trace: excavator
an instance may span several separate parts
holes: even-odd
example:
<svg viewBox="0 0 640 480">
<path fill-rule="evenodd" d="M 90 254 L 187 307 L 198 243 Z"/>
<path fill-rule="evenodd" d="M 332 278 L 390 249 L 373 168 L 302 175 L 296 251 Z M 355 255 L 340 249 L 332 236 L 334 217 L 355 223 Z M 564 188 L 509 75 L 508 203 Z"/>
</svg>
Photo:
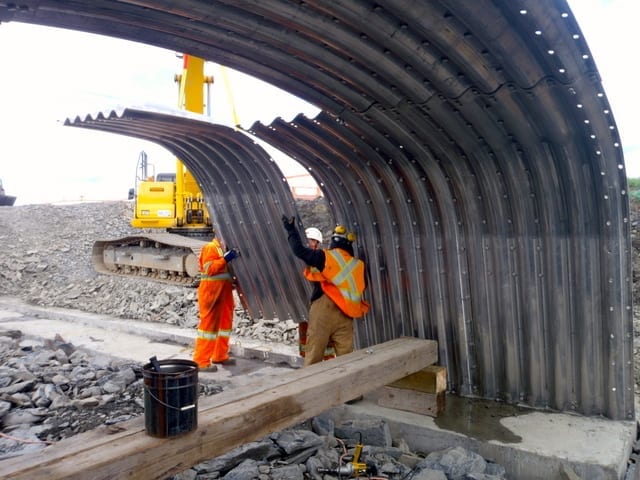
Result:
<svg viewBox="0 0 640 480">
<path fill-rule="evenodd" d="M 138 276 L 166 283 L 196 286 L 199 278 L 198 257 L 202 246 L 213 237 L 214 231 L 201 189 L 193 176 L 177 157 L 175 172 L 154 174 L 146 154 L 143 150 L 139 156 L 136 171 L 136 187 L 129 191 L 129 199 L 136 203 L 131 224 L 135 228 L 161 230 L 157 233 L 146 233 L 114 240 L 98 240 L 93 244 L 92 261 L 96 271 L 107 274 L 129 276 Z M 204 86 L 208 90 L 214 79 L 204 74 L 204 60 L 184 53 L 182 73 L 175 75 L 174 80 L 179 86 L 178 107 L 196 113 L 204 113 Z"/>
</svg>

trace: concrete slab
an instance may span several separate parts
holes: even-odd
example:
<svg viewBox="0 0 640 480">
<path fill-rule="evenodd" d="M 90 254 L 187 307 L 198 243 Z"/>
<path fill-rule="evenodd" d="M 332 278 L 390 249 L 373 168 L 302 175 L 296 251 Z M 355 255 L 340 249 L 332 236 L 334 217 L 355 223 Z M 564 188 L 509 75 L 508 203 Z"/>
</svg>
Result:
<svg viewBox="0 0 640 480">
<path fill-rule="evenodd" d="M 57 334 L 75 346 L 143 365 L 154 355 L 160 360 L 171 359 L 192 359 L 195 339 L 195 330 L 172 325 L 122 319 L 67 309 L 32 306 L 16 298 L 0 297 L 0 330 L 19 330 L 29 339 L 53 339 Z M 297 347 L 261 343 L 256 340 L 232 338 L 230 350 L 237 360 L 235 365 L 219 366 L 217 372 L 199 372 L 200 383 L 214 383 L 230 388 L 246 385 L 259 377 L 283 374 L 302 365 L 301 359 L 297 354 Z"/>
<path fill-rule="evenodd" d="M 504 466 L 510 479 L 527 480 L 569 479 L 566 472 L 573 472 L 583 479 L 623 480 L 632 446 L 637 434 L 637 423 L 538 411 L 504 405 L 500 403 L 448 396 L 445 414 L 436 418 L 377 406 L 376 392 L 372 392 L 361 402 L 332 409 L 329 413 L 336 420 L 370 417 L 384 418 L 388 423 L 394 438 L 403 438 L 413 451 L 426 453 L 454 446 L 462 446 Z M 0 297 L 0 330 L 20 330 L 32 338 L 52 338 L 56 333 L 75 345 L 145 364 L 153 354 L 160 359 L 175 358 L 191 359 L 195 331 L 171 325 L 126 320 L 63 309 L 35 307 L 13 298 Z M 282 374 L 292 367 L 302 366 L 295 347 L 262 343 L 252 340 L 232 338 L 232 351 L 238 360 L 236 366 L 220 367 L 218 372 L 199 374 L 203 384 L 210 379 L 233 387 L 248 384 L 257 377 Z M 140 336 L 147 340 L 141 343 Z"/>
<path fill-rule="evenodd" d="M 111 353 L 116 356 L 139 362 L 145 361 L 154 354 L 160 359 L 171 358 L 191 358 L 195 339 L 195 330 L 173 325 L 124 319 L 67 309 L 33 306 L 13 297 L 0 297 L 0 327 L 7 329 L 13 328 L 22 330 L 25 335 L 42 336 L 42 332 L 58 333 L 66 340 L 77 346 Z M 293 368 L 301 367 L 303 363 L 297 352 L 297 347 L 231 336 L 230 349 L 233 355 L 240 358 L 255 359 L 271 364 L 285 364 Z M 147 338 L 150 343 L 146 346 L 140 343 L 140 337 Z M 82 325 L 83 329 L 78 329 L 76 325 Z M 43 329 L 44 321 L 47 327 Z"/>
<path fill-rule="evenodd" d="M 462 446 L 504 466 L 510 479 L 537 480 L 568 479 L 567 472 L 573 471 L 581 480 L 622 480 L 625 476 L 628 461 L 637 432 L 637 423 L 633 421 L 613 421 L 601 418 L 591 418 L 568 414 L 544 412 L 509 406 L 495 402 L 448 396 L 445 414 L 436 418 L 378 406 L 375 391 L 358 403 L 335 408 L 329 413 L 337 421 L 358 418 L 383 418 L 388 422 L 393 438 L 404 439 L 413 451 L 426 453 L 456 446 Z"/>
<path fill-rule="evenodd" d="M 144 329 L 137 327 L 136 324 L 145 322 L 127 322 L 116 319 L 70 310 L 42 308 L 28 305 L 16 300 L 0 299 L 0 328 L 20 330 L 27 337 L 52 338 L 57 334 L 76 347 L 88 349 L 139 363 L 146 363 L 151 356 L 156 355 L 159 359 L 172 358 L 190 358 L 191 352 L 185 342 L 172 342 L 172 336 L 158 331 L 148 333 L 149 325 Z M 140 335 L 149 340 L 141 343 Z"/>
</svg>

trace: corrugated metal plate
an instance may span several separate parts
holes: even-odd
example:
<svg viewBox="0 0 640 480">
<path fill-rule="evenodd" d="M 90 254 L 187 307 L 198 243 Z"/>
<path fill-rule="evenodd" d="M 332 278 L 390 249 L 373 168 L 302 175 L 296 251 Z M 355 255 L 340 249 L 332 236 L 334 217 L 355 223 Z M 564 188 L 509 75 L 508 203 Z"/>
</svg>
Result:
<svg viewBox="0 0 640 480">
<path fill-rule="evenodd" d="M 371 313 L 357 326 L 360 347 L 405 334 L 438 339 L 441 364 L 448 366 L 449 388 L 458 393 L 618 419 L 634 419 L 630 241 L 624 162 L 616 126 L 589 49 L 565 0 L 477 0 L 288 2 L 283 0 L 198 2 L 181 2 L 178 10 L 162 2 L 22 1 L 19 8 L 0 7 L 0 20 L 30 22 L 91 31 L 188 52 L 241 70 L 289 91 L 323 109 L 318 118 L 251 126 L 251 131 L 310 167 L 331 203 L 332 216 L 356 229 L 369 265 Z M 258 180 L 254 169 L 265 162 L 262 154 L 218 129 L 212 138 L 207 124 L 193 138 L 184 135 L 186 120 L 157 122 L 158 112 L 132 119 L 110 114 L 120 132 L 156 141 L 178 154 L 206 188 L 214 210 L 233 212 L 220 220 L 237 244 L 264 243 L 275 261 L 255 257 L 256 267 L 245 272 L 262 310 L 303 314 L 304 300 L 298 269 L 287 250 L 277 218 L 283 209 L 265 205 L 263 215 L 251 215 L 264 197 L 245 178 Z"/>
<path fill-rule="evenodd" d="M 304 282 L 291 280 L 300 276 L 300 266 L 293 261 L 287 248 L 286 235 L 280 221 L 282 213 L 295 213 L 295 204 L 288 183 L 275 163 L 264 150 L 246 135 L 231 128 L 214 124 L 200 116 L 186 112 L 161 110 L 146 107 L 107 111 L 66 120 L 67 125 L 132 136 L 158 143 L 180 158 L 187 168 L 199 180 L 218 237 L 229 247 L 241 249 L 242 259 L 233 263 L 233 269 L 238 278 L 245 301 L 252 315 L 257 318 L 306 319 L 307 312 L 306 301 L 310 290 Z"/>
</svg>

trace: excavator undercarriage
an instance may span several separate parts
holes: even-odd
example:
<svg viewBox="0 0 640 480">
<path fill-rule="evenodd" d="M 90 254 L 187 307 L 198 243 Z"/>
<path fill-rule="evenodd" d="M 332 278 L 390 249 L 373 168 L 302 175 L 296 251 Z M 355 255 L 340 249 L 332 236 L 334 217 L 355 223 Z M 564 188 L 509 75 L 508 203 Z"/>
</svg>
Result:
<svg viewBox="0 0 640 480">
<path fill-rule="evenodd" d="M 159 233 L 157 234 L 138 235 L 112 240 L 97 240 L 93 246 L 92 259 L 95 270 L 101 273 L 131 277 L 140 277 L 160 282 L 185 286 L 197 286 L 199 279 L 198 258 L 202 247 L 207 241 L 170 233 Z"/>
</svg>

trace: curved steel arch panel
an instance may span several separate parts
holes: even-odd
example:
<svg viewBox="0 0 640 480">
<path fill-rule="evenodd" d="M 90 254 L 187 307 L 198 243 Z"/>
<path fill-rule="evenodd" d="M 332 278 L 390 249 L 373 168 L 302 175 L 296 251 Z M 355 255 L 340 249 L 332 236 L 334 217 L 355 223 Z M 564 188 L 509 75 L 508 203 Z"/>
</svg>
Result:
<svg viewBox="0 0 640 480">
<path fill-rule="evenodd" d="M 265 150 L 244 134 L 228 127 L 214 124 L 197 115 L 182 111 L 158 110 L 146 107 L 115 110 L 65 119 L 66 125 L 131 136 L 154 142 L 164 147 L 181 160 L 198 181 L 208 206 L 217 235 L 225 245 L 240 248 L 242 257 L 232 265 L 239 280 L 240 290 L 251 315 L 255 318 L 303 320 L 307 315 L 307 300 L 311 289 L 303 282 L 290 280 L 299 277 L 301 267 L 290 253 L 280 218 L 283 212 L 295 212 L 295 203 L 288 183 L 277 165 Z"/>
<path fill-rule="evenodd" d="M 0 4 L 0 21 L 30 22 L 100 33 L 187 52 L 235 68 L 286 90 L 324 109 L 319 118 L 252 126 L 249 130 L 307 166 L 322 186 L 336 221 L 345 221 L 356 230 L 369 265 L 371 313 L 357 327 L 361 347 L 404 334 L 438 339 L 441 363 L 447 366 L 450 389 L 462 394 L 619 419 L 634 419 L 630 239 L 624 162 L 616 126 L 594 60 L 565 0 L 468 0 L 290 2 L 285 0 L 180 2 L 180 9 L 169 9 L 165 2 L 21 0 L 20 4 Z M 241 178 L 254 173 L 225 141 L 220 144 L 202 138 L 183 138 L 166 123 L 151 136 L 181 156 L 194 156 L 188 165 L 198 180 L 213 184 L 223 175 L 223 184 L 207 191 L 218 209 L 229 209 L 234 215 L 221 219 L 241 242 L 251 243 L 254 233 L 245 224 L 256 222 L 280 239 L 277 227 L 262 222 L 248 205 L 261 201 L 255 189 Z M 302 315 L 301 301 L 301 291 L 287 298 L 285 310 Z M 284 308 L 262 299 L 256 307 L 265 313 Z M 266 279 L 258 273 L 246 271 L 256 288 Z M 153 140 L 140 123 L 133 134 Z M 286 284 L 299 273 L 289 272 L 279 279 Z M 268 207 L 265 218 L 273 220 L 276 208 Z M 225 159 L 208 166 L 208 157 Z M 277 303 L 279 292 L 269 293 Z"/>
</svg>

